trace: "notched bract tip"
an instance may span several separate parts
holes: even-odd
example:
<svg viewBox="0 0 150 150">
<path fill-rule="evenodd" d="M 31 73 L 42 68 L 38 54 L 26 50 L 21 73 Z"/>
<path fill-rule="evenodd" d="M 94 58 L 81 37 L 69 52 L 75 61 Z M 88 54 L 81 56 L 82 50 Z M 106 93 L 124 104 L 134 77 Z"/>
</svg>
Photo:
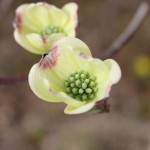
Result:
<svg viewBox="0 0 150 150">
<path fill-rule="evenodd" d="M 45 53 L 42 57 L 42 58 L 39 63 L 39 67 L 43 69 L 45 69 L 49 68 L 49 69 L 53 67 L 53 65 L 54 67 L 57 61 L 58 55 L 58 50 L 57 46 L 56 46 L 52 48 L 49 53 Z"/>
</svg>

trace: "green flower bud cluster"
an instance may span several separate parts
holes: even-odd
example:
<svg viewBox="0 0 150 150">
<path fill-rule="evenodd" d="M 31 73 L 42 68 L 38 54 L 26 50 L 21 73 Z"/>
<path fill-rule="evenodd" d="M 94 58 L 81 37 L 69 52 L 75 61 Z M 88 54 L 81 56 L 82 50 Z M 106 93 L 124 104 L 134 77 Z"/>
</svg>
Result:
<svg viewBox="0 0 150 150">
<path fill-rule="evenodd" d="M 90 74 L 86 71 L 79 71 L 81 72 L 76 72 L 70 75 L 66 81 L 64 83 L 66 89 L 66 93 L 72 97 L 78 100 L 83 101 L 89 101 L 95 98 L 96 94 L 98 91 L 96 80 L 96 77 L 94 76 L 90 76 Z"/>
<path fill-rule="evenodd" d="M 45 35 L 49 35 L 55 33 L 64 33 L 63 29 L 59 27 L 55 26 L 49 26 L 45 28 L 45 29 L 41 31 L 41 35 L 44 36 Z"/>
</svg>

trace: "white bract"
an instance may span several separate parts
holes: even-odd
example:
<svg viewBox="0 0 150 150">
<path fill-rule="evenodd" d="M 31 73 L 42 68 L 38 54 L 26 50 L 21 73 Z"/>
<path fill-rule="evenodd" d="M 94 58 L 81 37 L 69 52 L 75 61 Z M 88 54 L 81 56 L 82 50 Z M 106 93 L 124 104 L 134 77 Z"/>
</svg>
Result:
<svg viewBox="0 0 150 150">
<path fill-rule="evenodd" d="M 15 40 L 23 47 L 27 50 L 33 53 L 38 54 L 42 54 L 46 53 L 53 43 L 59 39 L 65 36 L 69 36 L 73 37 L 77 34 L 75 30 L 77 26 L 78 22 L 77 12 L 78 8 L 77 4 L 72 2 L 65 5 L 60 9 L 51 4 L 39 2 L 39 3 L 24 4 L 18 7 L 16 11 L 16 16 L 14 24 L 15 29 L 14 34 Z"/>
<path fill-rule="evenodd" d="M 50 50 L 47 55 L 42 58 L 39 63 L 35 64 L 31 69 L 29 75 L 29 83 L 32 90 L 38 97 L 49 102 L 63 102 L 67 105 L 64 112 L 67 114 L 78 114 L 86 112 L 92 109 L 95 105 L 98 102 L 109 96 L 110 90 L 113 84 L 115 84 L 120 80 L 121 74 L 120 68 L 118 64 L 113 60 L 109 59 L 102 61 L 103 60 L 93 58 L 87 45 L 80 40 L 76 38 L 69 37 L 65 37 L 60 40 L 56 42 L 51 46 Z"/>
</svg>

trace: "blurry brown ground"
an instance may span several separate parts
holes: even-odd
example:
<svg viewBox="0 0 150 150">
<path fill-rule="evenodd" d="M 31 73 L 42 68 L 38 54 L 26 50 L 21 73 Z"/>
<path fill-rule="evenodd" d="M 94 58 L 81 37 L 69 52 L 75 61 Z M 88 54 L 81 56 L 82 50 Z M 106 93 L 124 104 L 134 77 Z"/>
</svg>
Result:
<svg viewBox="0 0 150 150">
<path fill-rule="evenodd" d="M 86 114 L 71 116 L 63 114 L 64 105 L 60 104 L 48 103 L 37 98 L 32 92 L 29 87 L 28 82 L 19 83 L 10 85 L 0 85 L 0 150 L 150 150 L 150 82 L 140 81 L 132 74 L 132 61 L 140 54 L 150 54 L 150 16 L 149 14 L 134 37 L 114 58 L 120 65 L 122 69 L 122 78 L 120 82 L 112 88 L 110 101 L 111 109 L 109 113 L 101 114 Z M 79 9 L 80 31 L 79 38 L 86 42 L 92 51 L 94 57 L 98 57 L 104 49 L 108 47 L 112 42 L 123 30 L 132 18 L 134 13 L 140 2 L 140 0 L 75 0 L 79 5 Z M 32 65 L 38 61 L 40 57 L 26 51 L 16 43 L 13 37 L 13 28 L 12 23 L 15 15 L 14 13 L 16 8 L 21 4 L 27 2 L 37 2 L 35 1 L 15 0 L 10 10 L 10 11 L 0 24 L 0 76 L 12 76 L 27 75 Z M 70 1 L 64 0 L 47 1 L 60 7 Z"/>
</svg>

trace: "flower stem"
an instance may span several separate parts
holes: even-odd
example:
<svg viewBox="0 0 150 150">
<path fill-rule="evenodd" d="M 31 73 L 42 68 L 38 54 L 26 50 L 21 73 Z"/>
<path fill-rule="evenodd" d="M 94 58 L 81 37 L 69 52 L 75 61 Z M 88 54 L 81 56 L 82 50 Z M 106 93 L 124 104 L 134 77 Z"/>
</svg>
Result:
<svg viewBox="0 0 150 150">
<path fill-rule="evenodd" d="M 27 81 L 28 77 L 26 76 L 21 76 L 23 77 L 19 76 L 21 77 L 6 77 L 2 78 L 1 76 L 0 80 L 0 84 L 10 84 L 20 82 Z"/>
<path fill-rule="evenodd" d="M 148 0 L 143 2 L 142 2 L 138 8 L 133 18 L 127 27 L 124 31 L 112 44 L 111 46 L 104 50 L 104 51 L 100 56 L 101 59 L 106 59 L 120 51 L 121 49 L 133 36 L 139 28 L 143 22 L 149 11 L 150 7 L 150 0 Z"/>
</svg>

